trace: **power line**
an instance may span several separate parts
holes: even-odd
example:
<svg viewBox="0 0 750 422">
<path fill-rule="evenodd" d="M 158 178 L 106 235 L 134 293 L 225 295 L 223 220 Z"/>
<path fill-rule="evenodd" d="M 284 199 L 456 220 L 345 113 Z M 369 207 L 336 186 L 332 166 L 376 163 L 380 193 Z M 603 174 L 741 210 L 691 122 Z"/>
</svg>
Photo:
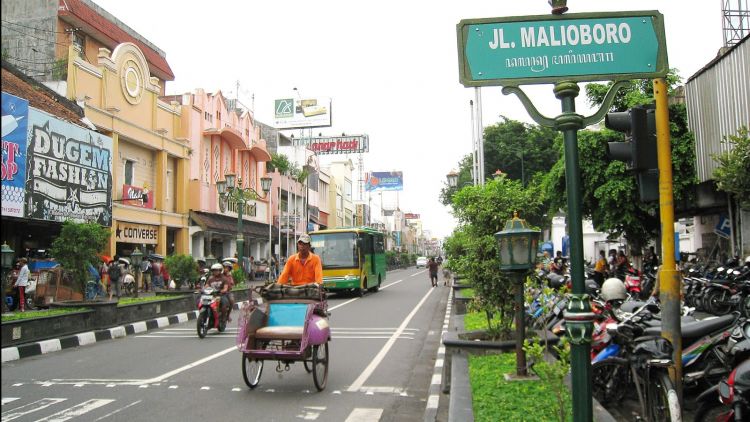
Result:
<svg viewBox="0 0 750 422">
<path fill-rule="evenodd" d="M 73 28 L 72 30 L 58 31 L 35 27 L 30 26 L 21 24 L 20 23 L 3 20 L 2 19 L 2 23 L 7 24 L 15 25 L 21 27 L 50 33 L 61 34 L 66 34 L 72 32 L 78 31 L 80 29 L 78 28 Z"/>
<path fill-rule="evenodd" d="M 23 35 L 43 41 L 52 43 L 58 45 L 67 47 L 68 45 L 69 44 L 65 44 L 54 41 L 36 36 L 12 27 L 8 27 L 7 29 L 11 30 Z"/>
</svg>

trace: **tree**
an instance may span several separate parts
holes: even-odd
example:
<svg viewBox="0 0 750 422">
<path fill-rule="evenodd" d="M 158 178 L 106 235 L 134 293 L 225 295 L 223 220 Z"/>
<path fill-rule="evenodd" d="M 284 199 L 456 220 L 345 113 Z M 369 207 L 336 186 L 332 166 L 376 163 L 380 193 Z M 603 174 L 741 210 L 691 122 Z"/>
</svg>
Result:
<svg viewBox="0 0 750 422">
<path fill-rule="evenodd" d="M 733 195 L 742 209 L 750 209 L 750 138 L 748 128 L 744 126 L 738 130 L 737 135 L 730 135 L 725 137 L 723 142 L 732 149 L 722 153 L 714 155 L 713 158 L 718 162 L 719 166 L 714 172 L 713 178 L 717 183 L 719 189 Z"/>
<path fill-rule="evenodd" d="M 178 288 L 185 282 L 196 281 L 198 278 L 198 274 L 196 264 L 191 255 L 177 254 L 173 255 L 167 256 L 164 263 L 170 276 L 175 280 Z"/>
<path fill-rule="evenodd" d="M 486 172 L 485 177 L 491 177 L 496 170 L 501 170 L 508 178 L 521 181 L 525 186 L 537 173 L 546 173 L 559 158 L 561 152 L 553 146 L 558 133 L 554 130 L 524 123 L 501 116 L 502 121 L 485 128 L 484 133 L 484 158 Z M 472 182 L 472 175 L 471 171 L 473 162 L 471 155 L 466 155 L 458 163 L 459 178 L 456 188 L 445 187 L 441 190 L 440 199 L 444 205 L 450 205 L 452 196 L 466 184 Z"/>
<path fill-rule="evenodd" d="M 445 248 L 453 269 L 466 276 L 474 289 L 480 306 L 487 314 L 489 323 L 493 313 L 500 313 L 500 326 L 494 328 L 496 332 L 509 332 L 513 318 L 513 282 L 499 271 L 498 251 L 494 234 L 504 228 L 505 221 L 512 217 L 513 211 L 520 211 L 521 217 L 533 224 L 538 224 L 543 221 L 545 208 L 542 201 L 541 186 L 535 182 L 524 189 L 519 180 L 514 180 L 503 176 L 486 182 L 485 186 L 471 186 L 458 191 L 453 198 L 453 213 L 459 221 L 459 226 L 446 241 Z"/>
<path fill-rule="evenodd" d="M 615 161 L 609 162 L 606 156 L 606 143 L 621 140 L 621 134 L 605 129 L 600 131 L 579 130 L 578 141 L 581 174 L 582 212 L 584 216 L 591 219 L 596 230 L 609 233 L 611 237 L 624 236 L 633 247 L 635 254 L 640 253 L 640 247 L 658 235 L 659 225 L 658 203 L 642 203 L 639 198 L 635 175 L 626 169 L 622 162 Z M 694 187 L 696 183 L 693 134 L 687 130 L 687 117 L 685 105 L 670 105 L 670 133 L 672 154 L 674 201 L 677 205 L 693 203 Z M 546 177 L 544 182 L 546 195 L 549 199 L 551 213 L 567 208 L 564 158 L 560 158 Z M 620 111 L 652 101 L 651 81 L 631 81 L 631 86 L 618 96 L 612 111 Z M 600 104 L 608 85 L 596 84 L 587 85 L 587 94 L 591 103 Z M 671 74 L 666 81 L 673 83 L 679 82 L 679 78 Z M 562 142 L 556 146 L 562 152 Z"/>
<path fill-rule="evenodd" d="M 88 264 L 95 265 L 100 260 L 99 255 L 104 249 L 111 234 L 110 228 L 94 223 L 77 223 L 67 220 L 63 225 L 59 236 L 53 241 L 51 249 L 52 256 L 60 263 L 63 268 L 71 274 L 81 292 L 85 291 L 85 286 L 89 276 L 87 269 Z"/>
</svg>

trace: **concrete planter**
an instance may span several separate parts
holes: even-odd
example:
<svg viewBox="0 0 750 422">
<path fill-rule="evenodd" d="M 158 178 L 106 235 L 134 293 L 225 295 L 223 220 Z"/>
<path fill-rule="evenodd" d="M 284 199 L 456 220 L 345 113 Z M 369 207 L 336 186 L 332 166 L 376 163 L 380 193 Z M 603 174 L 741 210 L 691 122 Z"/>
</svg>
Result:
<svg viewBox="0 0 750 422">
<path fill-rule="evenodd" d="M 454 291 L 453 298 L 453 310 L 455 315 L 463 315 L 467 313 L 467 309 L 469 304 L 473 301 L 473 298 L 467 297 L 463 297 L 462 293 L 462 289 L 468 288 L 470 286 L 457 286 L 453 286 Z"/>
<path fill-rule="evenodd" d="M 89 308 L 83 311 L 54 316 L 44 317 L 22 320 L 3 322 L 1 326 L 2 336 L 2 348 L 6 347 L 64 336 L 92 330 L 97 326 L 98 316 L 97 310 Z"/>
</svg>

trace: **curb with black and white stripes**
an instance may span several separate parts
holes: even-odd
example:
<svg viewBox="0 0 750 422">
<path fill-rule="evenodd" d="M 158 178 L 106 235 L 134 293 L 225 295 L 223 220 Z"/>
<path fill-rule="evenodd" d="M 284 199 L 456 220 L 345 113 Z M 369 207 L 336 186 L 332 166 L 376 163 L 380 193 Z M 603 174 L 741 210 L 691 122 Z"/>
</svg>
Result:
<svg viewBox="0 0 750 422">
<path fill-rule="evenodd" d="M 428 397 L 424 417 L 424 422 L 435 422 L 439 406 L 441 391 L 442 375 L 445 356 L 445 348 L 442 344 L 442 340 L 449 327 L 452 303 L 453 289 L 450 289 L 446 309 L 444 322 L 442 326 L 440 337 L 440 345 L 438 349 L 433 373 L 428 391 Z"/>
<path fill-rule="evenodd" d="M 54 339 L 45 340 L 2 349 L 2 363 L 8 362 L 57 351 L 91 344 L 101 341 L 124 337 L 128 335 L 138 334 L 151 330 L 183 323 L 197 318 L 198 310 L 184 313 L 142 321 L 101 330 L 85 332 Z M 246 302 L 239 302 L 234 305 L 235 310 Z"/>
</svg>

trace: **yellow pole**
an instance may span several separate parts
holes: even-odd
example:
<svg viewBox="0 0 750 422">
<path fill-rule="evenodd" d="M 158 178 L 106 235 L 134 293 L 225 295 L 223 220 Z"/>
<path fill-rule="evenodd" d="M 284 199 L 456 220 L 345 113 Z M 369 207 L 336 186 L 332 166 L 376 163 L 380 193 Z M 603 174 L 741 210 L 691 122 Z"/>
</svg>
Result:
<svg viewBox="0 0 750 422">
<path fill-rule="evenodd" d="M 673 181 L 667 95 L 667 85 L 663 78 L 653 79 L 654 94 L 656 105 L 656 127 L 659 179 L 659 196 L 661 227 L 662 255 L 662 265 L 659 270 L 660 290 L 660 300 L 662 304 L 662 336 L 670 341 L 674 348 L 674 372 L 670 374 L 681 400 L 682 394 L 682 351 L 680 318 L 681 314 L 681 275 L 676 267 L 674 241 L 674 216 Z"/>
</svg>

